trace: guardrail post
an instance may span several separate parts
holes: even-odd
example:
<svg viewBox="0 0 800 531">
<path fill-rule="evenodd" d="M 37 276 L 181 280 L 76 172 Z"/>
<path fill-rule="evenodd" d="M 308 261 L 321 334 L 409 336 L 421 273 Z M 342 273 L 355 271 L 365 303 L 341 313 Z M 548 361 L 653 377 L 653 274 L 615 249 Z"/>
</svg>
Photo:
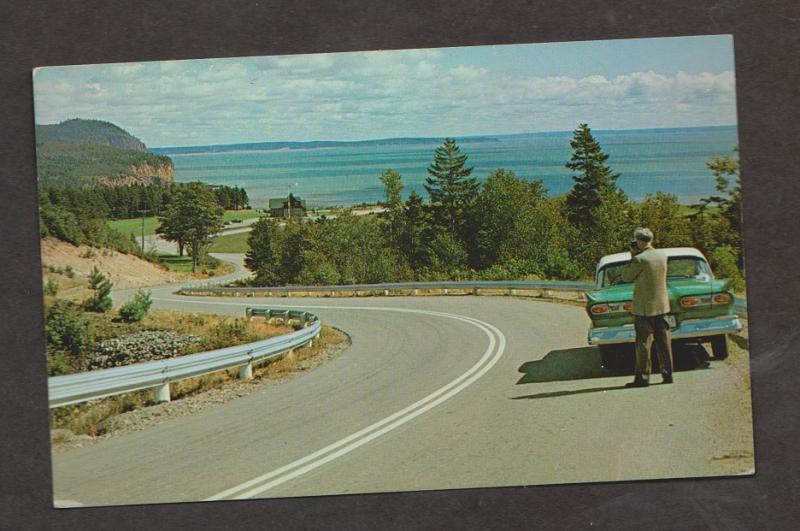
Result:
<svg viewBox="0 0 800 531">
<path fill-rule="evenodd" d="M 160 403 L 161 402 L 171 402 L 170 390 L 170 386 L 169 382 L 165 382 L 165 383 L 155 388 L 155 401 Z"/>
<path fill-rule="evenodd" d="M 251 361 L 245 365 L 240 366 L 238 372 L 238 379 L 243 380 L 249 380 L 253 378 L 253 366 Z"/>
</svg>

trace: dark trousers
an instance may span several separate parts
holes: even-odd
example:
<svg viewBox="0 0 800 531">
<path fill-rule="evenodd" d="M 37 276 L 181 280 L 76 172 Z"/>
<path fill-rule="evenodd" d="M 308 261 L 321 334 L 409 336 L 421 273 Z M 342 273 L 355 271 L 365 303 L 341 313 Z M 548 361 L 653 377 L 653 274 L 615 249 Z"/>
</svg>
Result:
<svg viewBox="0 0 800 531">
<path fill-rule="evenodd" d="M 662 375 L 671 376 L 673 371 L 670 327 L 664 315 L 648 316 L 637 316 L 633 318 L 636 332 L 635 349 L 636 354 L 635 371 L 635 379 L 648 381 L 651 371 L 651 347 L 654 342 L 659 361 Z"/>
</svg>

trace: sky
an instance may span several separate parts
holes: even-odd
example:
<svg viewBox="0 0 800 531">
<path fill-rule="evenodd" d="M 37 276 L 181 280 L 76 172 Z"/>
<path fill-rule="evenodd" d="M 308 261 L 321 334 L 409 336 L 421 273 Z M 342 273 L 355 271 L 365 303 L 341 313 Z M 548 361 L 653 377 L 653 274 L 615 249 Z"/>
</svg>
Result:
<svg viewBox="0 0 800 531">
<path fill-rule="evenodd" d="M 473 135 L 573 130 L 579 123 L 588 123 L 592 129 L 626 129 L 736 124 L 736 112 L 733 43 L 731 35 L 706 36 L 339 53 L 43 67 L 34 70 L 35 123 L 50 124 L 73 118 L 98 119 L 115 123 L 151 147 L 184 146 L 273 141 L 358 140 L 396 137 L 461 137 Z"/>
</svg>

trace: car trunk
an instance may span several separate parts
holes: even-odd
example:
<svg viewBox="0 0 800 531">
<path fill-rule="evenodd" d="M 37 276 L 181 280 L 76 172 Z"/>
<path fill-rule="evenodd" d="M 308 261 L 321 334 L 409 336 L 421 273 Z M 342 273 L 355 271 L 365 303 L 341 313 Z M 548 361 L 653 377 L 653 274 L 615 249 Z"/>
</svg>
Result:
<svg viewBox="0 0 800 531">
<path fill-rule="evenodd" d="M 692 278 L 671 278 L 667 281 L 670 306 L 670 313 L 675 314 L 678 325 L 684 318 L 696 318 L 713 317 L 729 313 L 728 305 L 686 308 L 681 308 L 680 299 L 686 296 L 708 296 L 712 294 L 727 291 L 730 285 L 730 280 L 702 280 L 694 277 Z M 625 283 L 603 289 L 602 292 L 590 292 L 586 294 L 590 305 L 596 303 L 619 303 L 633 300 L 633 283 Z M 629 313 L 612 313 L 603 315 L 590 315 L 595 327 L 608 327 L 625 325 L 633 322 L 633 316 Z"/>
</svg>

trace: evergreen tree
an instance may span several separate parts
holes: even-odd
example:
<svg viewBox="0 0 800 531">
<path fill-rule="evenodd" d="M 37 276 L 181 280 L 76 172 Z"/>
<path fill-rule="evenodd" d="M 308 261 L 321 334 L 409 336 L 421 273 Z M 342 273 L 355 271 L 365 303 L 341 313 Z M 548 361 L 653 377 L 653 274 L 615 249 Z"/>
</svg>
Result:
<svg viewBox="0 0 800 531">
<path fill-rule="evenodd" d="M 103 313 L 110 309 L 112 302 L 110 294 L 113 283 L 95 266 L 89 278 L 89 287 L 94 291 L 94 295 L 84 302 L 84 308 L 88 311 Z"/>
<path fill-rule="evenodd" d="M 255 284 L 261 286 L 271 286 L 277 283 L 279 266 L 273 242 L 274 238 L 273 233 L 275 229 L 272 222 L 266 217 L 262 217 L 254 224 L 247 241 L 250 250 L 246 254 L 245 263 L 248 268 L 255 273 Z"/>
<path fill-rule="evenodd" d="M 571 160 L 565 166 L 578 174 L 572 176 L 575 183 L 567 198 L 568 217 L 573 224 L 579 227 L 588 228 L 594 226 L 594 217 L 595 211 L 603 202 L 619 192 L 616 186 L 616 181 L 620 174 L 612 173 L 611 168 L 605 164 L 609 155 L 603 152 L 599 144 L 593 136 L 587 124 L 582 124 L 573 132 L 573 138 L 570 143 L 572 150 Z"/>
<path fill-rule="evenodd" d="M 431 208 L 435 224 L 444 228 L 455 236 L 462 237 L 462 230 L 466 223 L 470 209 L 474 206 L 478 193 L 479 185 L 476 179 L 470 176 L 474 168 L 465 166 L 468 156 L 460 152 L 459 148 L 453 139 L 447 138 L 441 146 L 435 149 L 434 159 L 427 169 L 430 176 L 426 179 L 424 187 L 429 195 Z"/>
<path fill-rule="evenodd" d="M 384 191 L 385 203 L 388 209 L 389 231 L 389 241 L 392 245 L 397 243 L 401 229 L 403 212 L 402 191 L 403 187 L 401 174 L 391 169 L 388 169 L 381 174 L 379 178 L 384 187 Z"/>
<path fill-rule="evenodd" d="M 309 237 L 307 227 L 301 222 L 290 219 L 286 224 L 282 233 L 282 239 L 278 250 L 279 272 L 279 279 L 281 283 L 287 284 L 296 282 L 299 276 L 305 267 L 307 262 L 306 257 L 306 251 L 309 245 Z"/>
<path fill-rule="evenodd" d="M 567 217 L 574 229 L 575 240 L 571 246 L 571 255 L 586 275 L 590 275 L 593 268 L 600 256 L 626 249 L 634 221 L 626 193 L 617 187 L 616 182 L 620 174 L 612 172 L 611 168 L 605 164 L 609 156 L 603 152 L 587 124 L 581 124 L 574 132 L 570 145 L 573 151 L 571 158 L 566 167 L 578 173 L 572 176 L 575 184 L 567 196 L 565 205 Z"/>
<path fill-rule="evenodd" d="M 403 215 L 402 230 L 399 236 L 399 246 L 401 251 L 406 258 L 411 268 L 417 273 L 429 264 L 427 246 L 430 235 L 430 225 L 427 213 L 421 196 L 413 190 L 405 204 Z"/>
</svg>

